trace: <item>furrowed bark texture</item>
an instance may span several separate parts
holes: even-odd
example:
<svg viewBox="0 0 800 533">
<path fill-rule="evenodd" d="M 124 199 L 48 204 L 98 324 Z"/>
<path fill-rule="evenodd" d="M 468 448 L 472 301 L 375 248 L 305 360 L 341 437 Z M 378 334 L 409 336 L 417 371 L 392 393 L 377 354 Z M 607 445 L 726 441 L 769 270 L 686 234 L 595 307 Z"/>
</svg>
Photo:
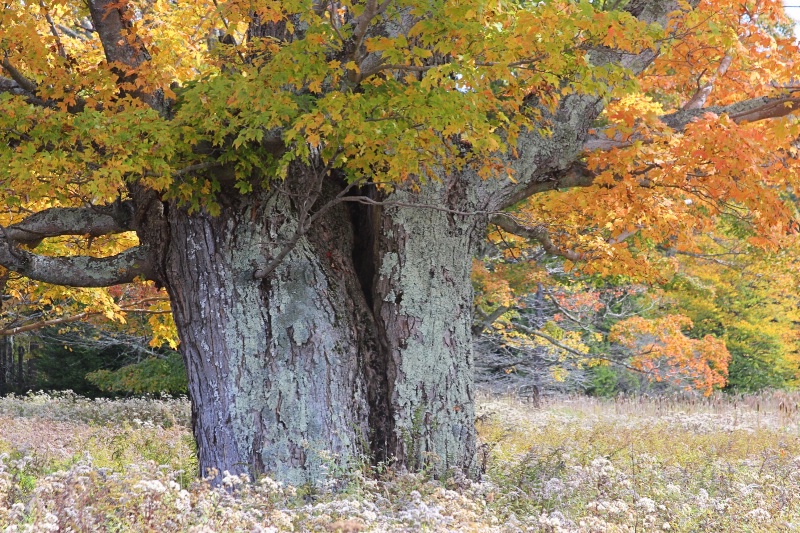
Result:
<svg viewBox="0 0 800 533">
<path fill-rule="evenodd" d="M 367 309 L 355 275 L 351 257 L 352 239 L 347 210 L 334 209 L 320 220 L 267 279 L 254 279 L 253 272 L 279 251 L 298 223 L 287 196 L 261 194 L 235 200 L 218 218 L 169 209 L 170 245 L 165 261 L 166 280 L 188 373 L 200 467 L 235 473 L 269 473 L 286 482 L 300 484 L 324 479 L 327 466 L 346 465 L 368 451 L 369 431 L 362 369 L 369 342 L 363 314 Z"/>
<path fill-rule="evenodd" d="M 485 218 L 452 214 L 465 206 L 459 195 L 441 185 L 422 193 L 395 192 L 383 199 L 386 207 L 336 205 L 325 212 L 265 279 L 253 278 L 289 243 L 298 225 L 296 208 L 285 191 L 244 196 L 230 195 L 217 218 L 142 199 L 152 216 L 149 222 L 139 219 L 142 246 L 164 255 L 158 270 L 170 294 L 188 373 L 200 467 L 234 473 L 267 474 L 294 484 L 321 481 L 329 467 L 346 467 L 365 458 L 394 461 L 412 469 L 429 467 L 438 475 L 454 467 L 475 475 L 476 438 L 474 428 L 471 331 L 472 292 L 470 274 L 474 246 L 481 240 Z M 336 189 L 322 195 L 331 198 Z"/>
</svg>

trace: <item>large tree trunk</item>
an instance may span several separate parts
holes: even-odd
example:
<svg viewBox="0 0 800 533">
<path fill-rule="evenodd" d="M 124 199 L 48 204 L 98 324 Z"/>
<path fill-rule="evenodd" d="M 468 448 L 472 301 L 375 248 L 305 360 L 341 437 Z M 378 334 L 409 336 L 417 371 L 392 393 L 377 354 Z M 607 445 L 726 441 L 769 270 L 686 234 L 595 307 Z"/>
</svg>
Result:
<svg viewBox="0 0 800 533">
<path fill-rule="evenodd" d="M 269 474 L 293 484 L 320 481 L 329 466 L 347 467 L 360 460 L 387 461 L 416 470 L 430 467 L 437 475 L 455 467 L 473 474 L 475 449 L 471 331 L 472 290 L 470 280 L 471 258 L 485 221 L 442 210 L 444 189 L 434 186 L 427 195 L 397 191 L 388 197 L 386 208 L 334 206 L 325 212 L 292 247 L 302 194 L 286 194 L 287 190 L 226 196 L 216 217 L 153 201 L 138 200 L 137 210 L 144 213 L 137 223 L 141 241 L 162 257 L 159 273 L 170 295 L 186 366 L 201 470 L 216 468 L 219 472 Z M 288 244 L 290 251 L 263 280 L 253 276 L 264 269 Z M 337 192 L 331 189 L 319 200 L 316 210 Z M 423 207 L 396 206 L 396 202 L 429 204 Z"/>
<path fill-rule="evenodd" d="M 350 253 L 353 239 L 347 211 L 338 207 L 320 219 L 266 279 L 254 279 L 254 272 L 279 253 L 296 229 L 296 212 L 286 195 L 260 193 L 229 200 L 218 217 L 172 208 L 168 214 L 170 244 L 166 252 L 164 274 L 187 368 L 200 468 L 255 475 L 266 472 L 295 485 L 324 478 L 327 467 L 346 465 L 366 454 L 369 432 L 363 368 L 372 345 L 369 312 L 355 275 Z"/>
</svg>

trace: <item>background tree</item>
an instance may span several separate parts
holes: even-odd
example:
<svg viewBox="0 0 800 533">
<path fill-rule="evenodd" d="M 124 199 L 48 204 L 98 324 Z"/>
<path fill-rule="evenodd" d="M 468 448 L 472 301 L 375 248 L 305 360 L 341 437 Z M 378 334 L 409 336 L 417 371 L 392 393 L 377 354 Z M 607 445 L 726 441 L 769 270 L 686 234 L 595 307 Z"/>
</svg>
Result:
<svg viewBox="0 0 800 533">
<path fill-rule="evenodd" d="M 167 289 L 188 377 L 200 467 L 256 474 L 266 471 L 295 484 L 322 476 L 331 453 L 344 466 L 367 451 L 374 461 L 392 460 L 410 468 L 476 470 L 473 391 L 471 259 L 482 245 L 488 219 L 578 263 L 590 259 L 593 272 L 652 269 L 638 244 L 651 239 L 688 247 L 699 224 L 727 205 L 747 213 L 759 245 L 773 246 L 788 232 L 790 213 L 779 200 L 790 175 L 793 123 L 783 120 L 780 129 L 751 122 L 789 114 L 797 102 L 789 87 L 796 50 L 771 21 L 782 22 L 778 2 L 732 3 L 635 0 L 601 9 L 586 0 L 525 3 L 473 0 L 465 2 L 379 1 L 196 2 L 182 6 L 159 0 L 10 2 L 0 18 L 3 71 L 0 117 L 3 200 L 20 212 L 1 234 L 0 264 L 28 278 L 57 285 L 104 287 L 146 278 Z M 47 239 L 64 235 L 97 237 L 134 231 L 139 243 L 126 249 L 88 247 L 48 254 Z M 705 86 L 723 87 L 728 75 L 737 89 L 706 108 Z M 503 210 L 538 194 L 521 217 L 502 214 Z M 743 80 L 727 73 L 750 71 L 756 55 L 763 75 Z M 685 202 L 686 194 L 703 199 L 706 209 Z M 648 87 L 635 78 L 641 75 L 663 80 Z M 585 159 L 584 150 L 617 148 Z M 643 90 L 671 96 L 648 101 Z M 751 44 L 770 53 L 750 55 Z"/>
</svg>

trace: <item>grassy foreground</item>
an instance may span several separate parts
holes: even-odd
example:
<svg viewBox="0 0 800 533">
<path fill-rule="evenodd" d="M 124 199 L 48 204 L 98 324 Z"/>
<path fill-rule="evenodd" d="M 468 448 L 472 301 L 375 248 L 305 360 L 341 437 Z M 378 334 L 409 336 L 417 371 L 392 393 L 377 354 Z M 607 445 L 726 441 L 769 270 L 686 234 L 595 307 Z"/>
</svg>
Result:
<svg viewBox="0 0 800 533">
<path fill-rule="evenodd" d="M 693 532 L 775 532 L 800 530 L 800 394 L 773 393 L 742 398 L 593 400 L 585 398 L 548 399 L 541 408 L 509 398 L 480 398 L 478 424 L 487 474 L 479 484 L 455 476 L 440 482 L 386 468 L 378 481 L 363 475 L 336 476 L 316 487 L 286 488 L 267 478 L 253 484 L 228 476 L 229 490 L 214 490 L 192 476 L 195 469 L 186 400 L 92 401 L 68 395 L 0 398 L 0 532 L 116 531 L 267 532 L 290 531 L 390 531 Z"/>
</svg>

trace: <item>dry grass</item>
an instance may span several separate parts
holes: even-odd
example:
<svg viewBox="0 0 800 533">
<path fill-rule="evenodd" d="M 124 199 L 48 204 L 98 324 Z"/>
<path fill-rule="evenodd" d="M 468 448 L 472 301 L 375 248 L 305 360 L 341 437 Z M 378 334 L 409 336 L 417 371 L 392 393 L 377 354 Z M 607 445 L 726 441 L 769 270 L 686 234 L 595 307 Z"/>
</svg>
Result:
<svg viewBox="0 0 800 533">
<path fill-rule="evenodd" d="M 195 468 L 185 400 L 96 402 L 67 395 L 0 398 L 0 531 L 248 531 L 382 531 L 701 532 L 772 532 L 800 530 L 800 394 L 774 394 L 743 398 L 594 400 L 580 397 L 547 400 L 542 408 L 508 398 L 480 398 L 478 423 L 487 456 L 487 476 L 478 484 L 455 476 L 441 482 L 386 470 L 378 481 L 356 473 L 346 480 L 344 492 L 331 493 L 331 483 L 299 488 L 284 487 L 267 478 L 254 483 L 228 476 L 226 490 L 215 490 L 190 475 Z"/>
</svg>

